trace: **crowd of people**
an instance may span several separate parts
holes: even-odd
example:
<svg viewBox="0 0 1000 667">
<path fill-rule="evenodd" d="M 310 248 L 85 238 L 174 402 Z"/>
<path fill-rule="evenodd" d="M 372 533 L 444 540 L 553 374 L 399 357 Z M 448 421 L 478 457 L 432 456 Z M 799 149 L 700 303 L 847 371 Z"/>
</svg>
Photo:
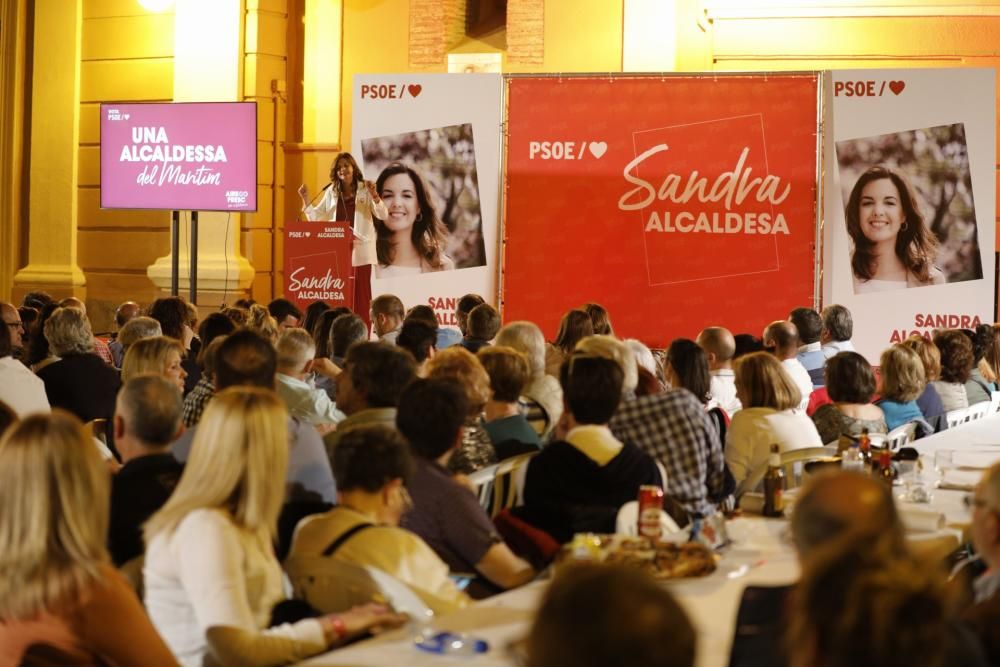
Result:
<svg viewBox="0 0 1000 667">
<path fill-rule="evenodd" d="M 74 663 L 134 665 L 285 664 L 397 626 L 406 619 L 349 583 L 371 566 L 399 580 L 434 612 L 448 612 L 536 579 L 575 533 L 614 533 L 619 509 L 646 484 L 664 488 L 663 508 L 679 526 L 733 509 L 754 484 L 775 443 L 781 452 L 830 444 L 838 446 L 913 423 L 918 438 L 947 427 L 947 412 L 990 400 L 1000 377 L 1000 328 L 988 325 L 909 339 L 884 350 L 877 371 L 852 347 L 852 315 L 843 307 L 797 308 L 756 335 L 713 326 L 660 350 L 616 337 L 608 311 L 594 302 L 566 312 L 551 343 L 531 321 L 503 323 L 496 309 L 474 293 L 457 300 L 458 331 L 441 326 L 433 309 L 378 295 L 364 314 L 315 302 L 303 312 L 283 298 L 264 305 L 244 300 L 205 317 L 177 296 L 119 306 L 111 339 L 94 336 L 83 301 L 35 292 L 19 306 L 0 302 L 0 624 L 0 665 Z M 976 665 L 1000 659 L 1000 641 L 994 636 L 1000 599 L 1000 467 L 989 470 L 971 501 L 975 549 L 984 564 L 962 600 L 956 600 L 941 569 L 921 563 L 908 551 L 890 494 L 867 478 L 847 474 L 822 478 L 804 492 L 791 523 L 803 580 L 784 594 L 762 596 L 773 627 L 733 646 L 747 657 L 737 664 Z M 529 665 L 694 664 L 695 630 L 672 597 L 636 571 L 580 567 L 555 578 L 521 647 Z M 499 462 L 517 460 L 521 466 L 516 501 L 496 512 L 485 509 L 469 476 Z M 596 632 L 578 637 L 583 621 Z"/>
</svg>

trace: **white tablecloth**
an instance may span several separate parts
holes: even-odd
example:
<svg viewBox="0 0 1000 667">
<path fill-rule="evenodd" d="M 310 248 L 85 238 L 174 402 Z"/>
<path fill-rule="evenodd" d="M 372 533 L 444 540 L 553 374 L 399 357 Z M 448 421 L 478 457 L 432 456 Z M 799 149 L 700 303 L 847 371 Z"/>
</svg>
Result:
<svg viewBox="0 0 1000 667">
<path fill-rule="evenodd" d="M 738 604 L 747 585 L 780 585 L 793 583 L 798 577 L 798 565 L 788 535 L 788 521 L 743 516 L 726 523 L 734 544 L 725 551 L 719 569 L 709 577 L 679 581 L 666 584 L 688 613 L 698 632 L 698 667 L 725 667 L 728 663 Z M 471 608 L 435 619 L 435 627 L 454 632 L 465 632 L 487 640 L 492 647 L 489 653 L 471 658 L 446 657 L 425 653 L 414 647 L 409 633 L 405 630 L 394 631 L 383 636 L 319 656 L 303 663 L 312 667 L 335 666 L 349 667 L 407 665 L 416 667 L 449 664 L 471 664 L 483 667 L 505 667 L 515 664 L 504 651 L 507 644 L 525 635 L 546 583 L 535 583 L 479 603 Z M 996 458 L 1000 461 L 1000 416 L 994 416 L 918 441 L 916 446 L 926 460 L 924 477 L 930 487 L 936 480 L 933 464 L 933 452 L 940 449 L 970 450 L 998 448 Z M 968 523 L 968 513 L 961 502 L 965 492 L 933 489 L 933 503 L 913 506 L 944 512 L 949 525 L 960 526 Z M 914 539 L 927 539 L 935 534 L 913 535 Z"/>
</svg>

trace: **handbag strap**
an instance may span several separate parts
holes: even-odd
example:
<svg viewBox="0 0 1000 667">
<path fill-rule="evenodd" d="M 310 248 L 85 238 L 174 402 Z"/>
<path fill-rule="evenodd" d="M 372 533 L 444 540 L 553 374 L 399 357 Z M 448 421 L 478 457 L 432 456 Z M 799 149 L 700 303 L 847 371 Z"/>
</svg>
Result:
<svg viewBox="0 0 1000 667">
<path fill-rule="evenodd" d="M 343 533 L 332 542 L 321 554 L 327 557 L 331 556 L 348 540 L 356 534 L 366 529 L 374 527 L 374 524 L 365 522 L 366 523 L 359 523 Z"/>
</svg>

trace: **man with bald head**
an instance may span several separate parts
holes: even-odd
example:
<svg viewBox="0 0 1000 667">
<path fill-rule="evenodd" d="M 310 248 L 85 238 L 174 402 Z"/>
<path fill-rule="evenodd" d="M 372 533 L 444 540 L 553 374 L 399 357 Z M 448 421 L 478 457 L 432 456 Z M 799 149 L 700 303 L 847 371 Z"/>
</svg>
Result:
<svg viewBox="0 0 1000 667">
<path fill-rule="evenodd" d="M 39 378 L 17 359 L 14 344 L 21 345 L 22 323 L 17 309 L 7 303 L 0 302 L 0 313 L 2 320 L 0 327 L 0 402 L 11 408 L 19 418 L 35 412 L 50 412 L 50 407 L 43 381 Z"/>
<path fill-rule="evenodd" d="M 736 395 L 735 381 L 732 363 L 735 352 L 735 341 L 731 332 L 726 328 L 713 326 L 705 328 L 698 336 L 696 342 L 705 352 L 708 358 L 711 381 L 710 390 L 711 396 L 731 417 L 743 407 Z"/>
<path fill-rule="evenodd" d="M 807 370 L 797 358 L 799 342 L 798 332 L 794 324 L 788 321 L 781 320 L 770 323 L 764 330 L 762 339 L 765 347 L 782 363 L 783 367 L 799 389 L 801 394 L 800 409 L 805 409 L 808 404 L 810 395 L 812 391 L 812 381 Z"/>
<path fill-rule="evenodd" d="M 17 308 L 11 304 L 6 302 L 0 302 L 0 314 L 3 324 L 7 329 L 9 333 L 9 343 L 12 353 L 15 357 L 20 358 L 24 343 L 23 336 L 25 332 L 23 323 Z"/>
</svg>

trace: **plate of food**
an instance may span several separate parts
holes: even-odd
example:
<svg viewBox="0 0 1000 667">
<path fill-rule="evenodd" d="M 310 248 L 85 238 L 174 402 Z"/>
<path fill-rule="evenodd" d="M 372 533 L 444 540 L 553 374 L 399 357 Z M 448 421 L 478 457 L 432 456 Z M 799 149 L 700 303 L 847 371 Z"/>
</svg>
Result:
<svg viewBox="0 0 1000 667">
<path fill-rule="evenodd" d="M 703 544 L 696 542 L 679 543 L 643 537 L 616 535 L 612 536 L 591 536 L 589 542 L 592 546 L 589 552 L 589 560 L 633 566 L 646 572 L 659 581 L 708 576 L 717 569 L 717 555 Z M 579 555 L 579 544 L 586 540 L 579 537 L 572 542 L 576 547 L 572 553 Z"/>
</svg>

